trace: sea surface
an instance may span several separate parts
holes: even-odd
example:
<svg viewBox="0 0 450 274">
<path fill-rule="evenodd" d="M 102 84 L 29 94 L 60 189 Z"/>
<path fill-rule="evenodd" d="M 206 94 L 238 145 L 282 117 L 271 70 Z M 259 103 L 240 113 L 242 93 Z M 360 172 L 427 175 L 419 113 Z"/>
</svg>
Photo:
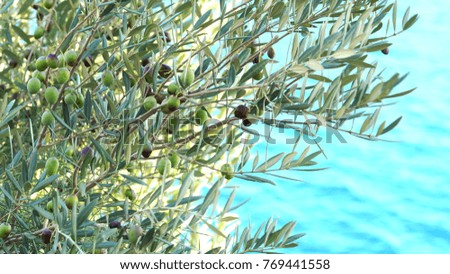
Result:
<svg viewBox="0 0 450 274">
<path fill-rule="evenodd" d="M 359 139 L 348 135 L 342 135 L 348 143 L 342 143 L 334 137 L 331 143 L 320 142 L 328 158 L 318 156 L 319 166 L 329 168 L 316 172 L 285 172 L 280 175 L 298 178 L 305 182 L 296 182 L 275 178 L 277 186 L 262 184 L 234 179 L 231 184 L 239 186 L 236 204 L 250 198 L 249 202 L 236 212 L 242 217 L 242 226 L 251 222 L 255 227 L 271 217 L 279 220 L 280 224 L 293 220 L 297 222 L 295 233 L 306 233 L 296 248 L 282 251 L 291 253 L 450 253 L 450 103 L 450 75 L 449 54 L 450 36 L 447 29 L 450 24 L 447 6 L 448 2 L 444 0 L 430 2 L 417 0 L 411 1 L 399 0 L 399 18 L 400 22 L 407 5 L 411 6 L 411 14 L 420 13 L 420 19 L 410 30 L 390 40 L 394 43 L 388 56 L 373 52 L 370 57 L 372 61 L 377 61 L 380 69 L 385 68 L 384 76 L 388 77 L 396 72 L 409 75 L 396 92 L 418 87 L 413 93 L 392 101 L 395 105 L 384 107 L 379 121 L 391 122 L 403 115 L 401 124 L 383 137 L 393 142 L 376 142 Z M 280 144 L 267 146 L 263 142 L 254 147 L 263 157 L 267 148 L 272 155 L 282 151 L 290 151 L 291 147 Z M 296 150 L 300 152 L 305 147 L 304 143 Z"/>
</svg>

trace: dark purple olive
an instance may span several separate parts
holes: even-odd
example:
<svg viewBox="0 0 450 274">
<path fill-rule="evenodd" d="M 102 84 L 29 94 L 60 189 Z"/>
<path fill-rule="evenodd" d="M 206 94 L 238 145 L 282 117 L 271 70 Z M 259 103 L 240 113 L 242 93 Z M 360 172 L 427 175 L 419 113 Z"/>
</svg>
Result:
<svg viewBox="0 0 450 274">
<path fill-rule="evenodd" d="M 121 223 L 118 221 L 111 221 L 109 224 L 109 228 L 121 228 Z"/>
<path fill-rule="evenodd" d="M 182 92 L 178 93 L 176 96 L 180 99 L 180 103 L 184 103 L 188 100 L 187 99 Z"/>
<path fill-rule="evenodd" d="M 87 67 L 93 66 L 92 65 L 94 62 L 94 58 L 90 55 L 87 56 L 87 57 L 83 59 L 83 64 Z"/>
<path fill-rule="evenodd" d="M 267 56 L 271 59 L 273 59 L 275 56 L 275 49 L 274 51 L 273 47 L 270 47 L 267 52 Z"/>
<path fill-rule="evenodd" d="M 380 51 L 385 55 L 388 55 L 389 53 L 389 48 L 386 48 Z"/>
<path fill-rule="evenodd" d="M 155 98 L 158 104 L 160 104 L 164 101 L 165 97 L 164 95 L 157 93 L 159 94 L 155 94 Z"/>
<path fill-rule="evenodd" d="M 146 87 L 144 94 L 144 97 L 154 96 L 154 94 L 153 90 L 151 86 L 147 86 L 149 87 Z"/>
<path fill-rule="evenodd" d="M 243 123 L 244 126 L 248 127 L 252 125 L 251 121 L 248 119 L 244 119 L 242 123 Z"/>
<path fill-rule="evenodd" d="M 52 30 L 53 26 L 53 21 L 49 21 L 46 27 L 46 32 L 50 32 Z"/>
<path fill-rule="evenodd" d="M 41 232 L 41 238 L 44 244 L 49 244 L 51 242 L 52 232 L 50 229 L 47 228 L 45 229 Z"/>
<path fill-rule="evenodd" d="M 91 148 L 88 146 L 84 148 L 83 148 L 81 152 L 81 156 L 84 156 L 88 154 L 92 157 L 93 156 L 93 152 Z"/>
<path fill-rule="evenodd" d="M 142 59 L 141 62 L 142 66 L 144 66 L 144 67 L 148 65 L 150 62 L 149 58 L 144 58 L 146 59 Z"/>
<path fill-rule="evenodd" d="M 149 158 L 152 152 L 151 148 L 147 147 L 145 147 L 142 151 L 141 155 L 143 155 L 141 156 L 147 159 Z"/>
<path fill-rule="evenodd" d="M 10 60 L 9 62 L 9 66 L 12 68 L 16 68 L 18 64 L 15 60 Z"/>
<path fill-rule="evenodd" d="M 169 66 L 165 64 L 162 64 L 158 72 L 159 76 L 163 77 L 164 78 L 165 78 L 169 77 L 172 72 L 172 68 Z"/>
<path fill-rule="evenodd" d="M 148 83 L 152 83 L 153 81 L 153 75 L 154 69 L 152 65 L 151 64 L 148 64 L 143 68 L 143 72 L 145 79 Z"/>
<path fill-rule="evenodd" d="M 171 38 L 169 33 L 166 31 L 164 31 L 163 34 L 165 42 L 169 43 L 171 42 Z"/>
<path fill-rule="evenodd" d="M 241 119 L 246 119 L 248 115 L 248 107 L 247 107 L 244 105 L 240 105 L 235 109 L 234 113 L 235 117 Z"/>
</svg>

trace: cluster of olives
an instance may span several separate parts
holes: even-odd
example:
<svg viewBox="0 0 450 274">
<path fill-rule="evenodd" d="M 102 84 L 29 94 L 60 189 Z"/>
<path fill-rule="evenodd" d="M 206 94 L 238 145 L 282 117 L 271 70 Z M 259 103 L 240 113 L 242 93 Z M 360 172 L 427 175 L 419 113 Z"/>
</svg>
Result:
<svg viewBox="0 0 450 274">
<path fill-rule="evenodd" d="M 167 86 L 165 94 L 161 93 L 154 94 L 150 87 L 150 92 L 146 92 L 144 101 L 143 102 L 143 108 L 148 111 L 158 106 L 158 104 L 161 104 L 161 111 L 166 114 L 170 114 L 178 109 L 182 103 L 180 99 L 183 95 L 182 90 L 190 86 L 193 82 L 195 78 L 194 72 L 190 68 L 186 68 L 180 75 L 176 76 L 177 81 L 171 83 Z M 153 78 L 154 68 L 148 59 L 143 59 L 142 64 L 144 67 L 143 71 L 145 79 L 148 83 L 153 84 Z M 171 67 L 163 63 L 158 70 L 158 76 L 165 79 L 172 77 L 174 74 Z"/>
<path fill-rule="evenodd" d="M 127 230 L 127 234 L 128 240 L 131 245 L 136 245 L 139 239 L 144 233 L 144 231 L 141 226 L 132 224 L 134 225 L 130 225 Z M 122 227 L 122 225 L 120 221 L 114 220 L 109 223 L 108 226 L 111 229 L 121 229 Z"/>
<path fill-rule="evenodd" d="M 55 157 L 51 157 L 49 158 L 48 158 L 45 164 L 45 167 L 46 175 L 51 176 L 57 174 L 57 173 L 59 169 L 59 160 Z M 66 197 L 64 202 L 68 209 L 71 209 L 76 208 L 78 202 L 78 198 L 75 194 L 71 194 Z M 49 212 L 53 212 L 54 208 L 54 205 L 52 200 L 47 203 L 46 208 Z"/>
<path fill-rule="evenodd" d="M 75 194 L 71 194 L 66 197 L 64 201 L 65 204 L 68 209 L 72 209 L 76 208 L 78 202 L 78 198 Z M 52 212 L 53 212 L 54 209 L 54 205 L 52 200 L 48 202 L 46 206 L 47 211 Z M 59 205 L 58 208 L 60 208 Z"/>
<path fill-rule="evenodd" d="M 35 39 L 39 39 L 44 36 L 45 31 L 50 31 L 51 27 L 51 23 L 50 21 L 45 30 L 43 26 L 38 26 L 35 30 L 33 34 L 33 36 Z M 55 0 L 44 0 L 42 1 L 42 5 L 45 9 L 49 10 L 53 8 L 55 4 Z M 37 11 L 37 18 L 39 21 L 43 19 L 44 15 L 43 13 L 39 11 L 39 5 L 37 4 L 33 4 L 32 7 L 34 9 Z"/>
<path fill-rule="evenodd" d="M 177 74 L 173 72 L 171 67 L 163 63 L 159 68 L 157 75 L 167 81 L 169 77 L 175 77 L 175 81 L 169 82 L 162 94 L 150 92 L 146 93 L 142 106 L 145 111 L 149 111 L 159 106 L 160 104 L 162 113 L 169 114 L 179 109 L 182 102 L 183 91 L 193 83 L 195 78 L 194 71 L 189 68 L 184 69 L 181 73 Z M 39 92 L 47 80 L 43 72 L 49 69 L 57 70 L 50 74 L 55 82 L 60 85 L 66 84 L 70 79 L 70 70 L 65 66 L 76 66 L 78 59 L 78 55 L 74 50 L 70 50 L 61 55 L 51 54 L 37 58 L 33 65 L 35 69 L 27 84 L 27 89 L 30 94 L 35 94 Z M 158 161 L 156 167 L 157 172 L 162 175 L 168 174 L 172 168 L 176 168 L 179 164 L 180 160 L 179 156 L 175 153 L 170 153 Z M 67 86 L 64 91 L 64 95 L 63 99 L 66 105 L 73 105 L 77 107 L 82 107 L 84 102 L 84 98 L 82 94 Z M 56 86 L 47 86 L 44 92 L 44 98 L 49 105 L 53 105 L 57 103 L 60 96 L 60 92 Z M 236 108 L 234 113 L 235 117 L 239 118 L 245 126 L 251 125 L 248 115 L 249 110 L 246 106 L 241 105 Z M 147 58 L 142 61 L 144 76 L 147 82 L 151 84 L 153 81 L 153 66 Z M 47 160 L 45 167 L 48 176 L 56 174 L 59 167 L 59 162 L 54 156 Z M 208 120 L 209 114 L 205 109 L 201 108 L 195 111 L 194 117 L 197 124 L 202 125 Z M 110 88 L 114 86 L 115 82 L 114 74 L 110 71 L 105 71 L 101 78 L 101 83 L 105 86 Z M 51 126 L 56 121 L 51 110 L 45 110 L 42 115 L 41 122 L 44 126 Z M 229 164 L 224 164 L 221 169 L 221 173 L 227 179 L 232 179 L 234 172 L 233 167 Z M 76 206 L 77 198 L 74 194 L 66 198 L 66 205 L 70 209 Z M 149 158 L 152 152 L 151 146 L 146 145 L 142 151 L 143 158 Z M 125 196 L 132 201 L 136 199 L 136 193 L 131 189 L 125 190 Z M 42 37 L 45 31 L 42 27 L 37 27 L 34 35 L 37 40 Z M 43 5 L 47 8 L 52 8 L 54 3 L 52 0 L 45 0 Z M 267 52 L 267 56 L 273 60 L 275 52 L 271 46 Z M 263 76 L 262 72 L 252 77 L 256 80 L 260 80 Z M 91 65 L 93 61 L 92 57 L 88 57 L 86 66 Z M 49 202 L 48 209 L 52 209 L 53 205 Z M 254 61 L 255 63 L 259 62 L 259 55 Z"/>
<path fill-rule="evenodd" d="M 71 50 L 62 55 L 50 54 L 46 57 L 44 56 L 37 58 L 33 65 L 35 69 L 27 83 L 27 89 L 30 94 L 37 94 L 43 87 L 47 77 L 42 73 L 48 69 L 55 69 L 52 74 L 55 83 L 62 85 L 68 82 L 70 77 L 70 73 L 69 69 L 65 67 L 66 65 L 73 66 L 76 64 L 78 56 L 76 52 Z M 68 87 L 65 90 L 64 102 L 68 105 L 75 105 L 78 107 L 82 107 L 84 103 L 84 99 L 83 95 L 72 88 Z M 58 89 L 54 86 L 47 86 L 44 92 L 44 98 L 49 105 L 53 105 L 56 104 L 60 95 Z M 53 124 L 55 120 L 53 114 L 48 109 L 42 113 L 41 121 L 44 126 L 49 126 Z"/>
<path fill-rule="evenodd" d="M 145 111 L 149 111 L 159 106 L 164 114 L 169 114 L 179 109 L 180 105 L 184 102 L 183 95 L 183 91 L 190 86 L 191 86 L 194 81 L 195 77 L 194 71 L 189 68 L 184 69 L 184 71 L 177 76 L 169 65 L 163 64 L 159 68 L 157 75 L 166 81 L 173 77 L 175 78 L 175 81 L 169 83 L 161 93 L 154 93 L 151 87 L 146 90 L 142 106 Z M 174 153 L 170 153 L 168 156 L 159 160 L 156 166 L 157 172 L 162 175 L 168 174 L 171 168 L 175 168 L 179 165 L 180 159 L 178 155 Z M 153 84 L 154 68 L 149 59 L 143 59 L 142 61 L 144 77 L 149 84 Z M 141 154 L 143 158 L 149 158 L 152 152 L 151 146 L 145 145 Z M 199 112 L 198 116 L 202 119 L 198 119 L 203 123 L 207 118 L 207 114 Z"/>
<path fill-rule="evenodd" d="M 161 158 L 157 163 L 156 169 L 160 175 L 168 174 L 172 168 L 177 168 L 180 162 L 180 157 L 175 153 L 169 153 L 168 157 Z"/>
<path fill-rule="evenodd" d="M 272 46 L 267 49 L 267 55 L 270 59 L 274 59 L 275 55 L 275 51 Z M 253 79 L 257 81 L 261 80 L 264 76 L 263 72 L 261 71 L 259 71 L 252 76 Z M 260 62 L 262 58 L 262 54 L 258 54 L 252 61 L 255 65 L 256 64 Z M 253 45 L 251 48 L 251 54 L 255 54 L 257 50 L 256 48 L 257 47 Z"/>
</svg>

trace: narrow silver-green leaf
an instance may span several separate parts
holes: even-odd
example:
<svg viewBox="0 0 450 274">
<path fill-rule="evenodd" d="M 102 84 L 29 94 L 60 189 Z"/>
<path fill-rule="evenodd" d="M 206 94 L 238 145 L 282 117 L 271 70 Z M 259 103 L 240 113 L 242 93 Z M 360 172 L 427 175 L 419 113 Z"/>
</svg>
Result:
<svg viewBox="0 0 450 274">
<path fill-rule="evenodd" d="M 399 123 L 401 121 L 402 117 L 400 117 L 397 119 L 388 126 L 383 130 L 382 134 L 384 134 L 390 131 L 396 127 Z"/>
<path fill-rule="evenodd" d="M 35 205 L 30 206 L 35 210 L 42 216 L 47 219 L 52 220 L 54 219 L 53 214 L 39 206 Z"/>
<path fill-rule="evenodd" d="M 59 175 L 58 174 L 54 174 L 40 182 L 36 185 L 33 188 L 30 193 L 31 194 L 32 194 L 39 191 L 43 189 L 49 185 L 59 177 Z"/>
<path fill-rule="evenodd" d="M 203 14 L 196 22 L 194 25 L 194 30 L 195 30 L 199 29 L 202 25 L 209 17 L 212 11 L 213 10 L 209 10 Z"/>
<path fill-rule="evenodd" d="M 147 186 L 147 184 L 143 181 L 133 176 L 128 175 L 124 174 L 120 174 L 121 176 L 134 183 L 136 183 L 140 185 Z"/>
<path fill-rule="evenodd" d="M 98 152 L 99 152 L 103 159 L 107 160 L 112 164 L 114 164 L 114 161 L 111 156 L 105 149 L 102 144 L 101 144 L 91 136 L 89 136 L 89 138 Z"/>
<path fill-rule="evenodd" d="M 96 199 L 84 207 L 79 213 L 77 217 L 77 227 L 81 227 L 79 226 L 87 219 L 94 209 L 98 201 L 97 199 Z"/>
<path fill-rule="evenodd" d="M 280 153 L 274 156 L 269 159 L 264 163 L 259 166 L 259 167 L 255 169 L 255 172 L 259 172 L 264 171 L 268 169 L 278 163 L 278 161 L 285 155 L 284 151 L 283 153 Z"/>
<path fill-rule="evenodd" d="M 244 83 L 255 75 L 263 70 L 265 66 L 269 61 L 270 60 L 262 60 L 262 61 L 252 66 L 249 70 L 244 73 L 239 82 L 239 84 L 243 84 Z"/>
</svg>

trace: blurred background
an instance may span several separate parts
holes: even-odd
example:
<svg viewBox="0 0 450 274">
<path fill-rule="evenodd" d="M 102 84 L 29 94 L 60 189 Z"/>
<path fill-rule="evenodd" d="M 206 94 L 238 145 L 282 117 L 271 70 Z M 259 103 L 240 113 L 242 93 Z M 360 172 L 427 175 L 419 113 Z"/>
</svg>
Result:
<svg viewBox="0 0 450 274">
<path fill-rule="evenodd" d="M 235 205 L 245 200 L 251 200 L 236 212 L 241 216 L 243 226 L 250 222 L 256 227 L 271 217 L 279 219 L 280 225 L 294 219 L 298 224 L 295 231 L 306 233 L 297 248 L 283 251 L 294 253 L 450 253 L 450 170 L 448 163 L 450 152 L 450 93 L 448 89 L 450 72 L 447 53 L 450 37 L 447 32 L 450 21 L 444 0 L 430 2 L 415 0 L 399 0 L 399 17 L 400 22 L 407 7 L 411 6 L 411 15 L 419 12 L 419 21 L 408 31 L 390 40 L 393 44 L 388 55 L 376 52 L 370 55 L 371 61 L 377 60 L 379 69 L 386 69 L 383 76 L 388 77 L 397 72 L 409 75 L 395 93 L 416 87 L 416 91 L 404 97 L 397 98 L 396 104 L 383 109 L 378 122 L 386 120 L 388 124 L 403 115 L 402 121 L 396 128 L 382 137 L 395 142 L 374 142 L 343 135 L 348 143 L 341 143 L 334 137 L 331 144 L 320 142 L 329 159 L 322 156 L 316 159 L 327 170 L 316 172 L 285 172 L 280 175 L 302 179 L 303 183 L 277 179 L 277 186 L 247 182 L 235 178 L 231 183 L 240 187 Z M 290 151 L 292 147 L 279 144 L 268 146 L 269 152 Z M 260 143 L 256 148 L 260 153 L 260 161 L 267 147 L 265 143 Z M 300 154 L 304 147 L 299 147 Z"/>
</svg>

